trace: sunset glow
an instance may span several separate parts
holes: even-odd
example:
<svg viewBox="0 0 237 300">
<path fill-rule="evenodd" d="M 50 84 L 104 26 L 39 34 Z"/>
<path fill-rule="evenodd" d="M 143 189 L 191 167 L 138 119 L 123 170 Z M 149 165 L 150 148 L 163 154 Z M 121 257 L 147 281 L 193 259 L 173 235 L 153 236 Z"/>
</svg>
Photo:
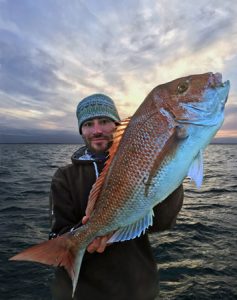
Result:
<svg viewBox="0 0 237 300">
<path fill-rule="evenodd" d="M 8 141 L 7 132 L 11 130 L 11 138 L 23 130 L 35 136 L 34 130 L 64 130 L 73 134 L 78 132 L 75 110 L 79 101 L 84 97 L 97 92 L 106 94 L 114 99 L 122 119 L 133 114 L 149 92 L 156 86 L 182 76 L 210 72 L 219 72 L 223 74 L 223 80 L 230 80 L 231 88 L 225 112 L 225 121 L 216 138 L 237 138 L 237 87 L 236 80 L 237 58 L 237 3 L 230 0 L 224 1 L 215 0 L 207 1 L 203 0 L 196 2 L 172 0 L 172 4 L 168 8 L 166 2 L 153 0 L 141 1 L 130 0 L 119 3 L 93 0 L 86 1 L 62 2 L 41 1 L 33 3 L 23 0 L 19 2 L 13 1 L 0 1 L 0 137 L 0 141 Z M 54 10 L 54 14 L 48 13 Z"/>
</svg>

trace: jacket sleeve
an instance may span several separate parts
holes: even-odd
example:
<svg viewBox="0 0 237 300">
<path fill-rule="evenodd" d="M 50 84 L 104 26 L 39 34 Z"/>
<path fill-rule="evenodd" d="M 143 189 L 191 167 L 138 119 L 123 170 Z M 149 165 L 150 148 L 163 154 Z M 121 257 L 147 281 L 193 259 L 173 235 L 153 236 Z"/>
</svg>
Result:
<svg viewBox="0 0 237 300">
<path fill-rule="evenodd" d="M 184 193 L 183 189 L 183 185 L 180 185 L 175 191 L 168 196 L 165 200 L 154 207 L 154 213 L 153 224 L 151 228 L 148 229 L 150 233 L 164 230 L 172 228 L 176 223 L 176 221 L 178 214 L 182 207 L 183 203 Z"/>
<path fill-rule="evenodd" d="M 51 233 L 49 234 L 49 238 L 53 238 L 70 230 L 78 221 L 76 218 L 71 193 L 68 184 L 67 179 L 62 170 L 59 168 L 54 175 L 52 179 L 50 194 L 50 206 L 51 220 L 52 218 L 51 225 Z"/>
</svg>

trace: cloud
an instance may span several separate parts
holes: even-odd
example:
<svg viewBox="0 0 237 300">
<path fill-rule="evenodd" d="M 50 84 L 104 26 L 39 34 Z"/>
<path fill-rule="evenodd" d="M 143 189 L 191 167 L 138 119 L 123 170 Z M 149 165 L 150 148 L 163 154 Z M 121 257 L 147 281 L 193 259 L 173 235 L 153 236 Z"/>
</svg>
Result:
<svg viewBox="0 0 237 300">
<path fill-rule="evenodd" d="M 2 127 L 0 131 L 0 143 L 68 143 L 83 144 L 83 141 L 81 137 L 78 132 L 74 132 L 63 130 L 49 130 L 37 129 L 33 130 L 27 129 L 15 129 L 7 127 Z"/>
<path fill-rule="evenodd" d="M 0 89 L 8 94 L 31 96 L 33 101 L 39 100 L 44 101 L 47 95 L 50 95 L 54 89 L 60 86 L 67 86 L 68 84 L 57 77 L 56 72 L 59 66 L 56 63 L 49 55 L 41 50 L 36 48 L 32 45 L 25 43 L 23 39 L 9 32 L 0 30 L 1 39 L 0 44 L 1 51 L 0 56 Z"/>
<path fill-rule="evenodd" d="M 10 1 L 0 1 L 0 125 L 7 124 L 20 128 L 41 128 L 77 130 L 75 115 L 75 109 L 78 101 L 89 94 L 100 92 L 110 95 L 116 102 L 122 117 L 126 117 L 134 112 L 150 90 L 157 85 L 185 75 L 210 71 L 223 73 L 225 78 L 230 79 L 232 84 L 231 95 L 227 105 L 226 121 L 223 128 L 235 128 L 232 111 L 237 91 L 236 78 L 237 56 L 237 5 L 232 1 L 209 0 L 189 1 L 170 0 L 169 6 L 165 0 L 134 1 L 134 0 L 111 2 L 106 0 L 56 1 L 52 0 L 44 1 L 14 0 Z"/>
<path fill-rule="evenodd" d="M 233 129 L 233 130 L 237 131 L 236 121 L 237 111 L 237 104 L 230 104 L 230 105 L 226 107 L 225 112 L 225 119 L 224 123 L 222 127 L 222 131 L 223 130 L 229 131 Z"/>
</svg>

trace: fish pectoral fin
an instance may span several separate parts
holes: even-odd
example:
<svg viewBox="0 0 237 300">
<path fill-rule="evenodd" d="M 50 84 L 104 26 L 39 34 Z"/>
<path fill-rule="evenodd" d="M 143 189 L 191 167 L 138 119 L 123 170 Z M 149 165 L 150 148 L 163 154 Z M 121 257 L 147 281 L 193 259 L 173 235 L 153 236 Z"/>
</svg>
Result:
<svg viewBox="0 0 237 300">
<path fill-rule="evenodd" d="M 199 151 L 198 155 L 196 156 L 191 165 L 189 168 L 187 177 L 194 181 L 198 189 L 199 188 L 200 188 L 202 184 L 203 178 L 203 156 L 202 151 Z"/>
<path fill-rule="evenodd" d="M 116 231 L 113 235 L 107 242 L 107 243 L 111 243 L 116 242 L 129 240 L 141 236 L 142 232 L 144 234 L 146 229 L 153 224 L 153 215 L 154 217 L 153 209 L 151 209 L 148 214 L 145 215 L 145 216 L 134 223 L 131 224 Z"/>
</svg>

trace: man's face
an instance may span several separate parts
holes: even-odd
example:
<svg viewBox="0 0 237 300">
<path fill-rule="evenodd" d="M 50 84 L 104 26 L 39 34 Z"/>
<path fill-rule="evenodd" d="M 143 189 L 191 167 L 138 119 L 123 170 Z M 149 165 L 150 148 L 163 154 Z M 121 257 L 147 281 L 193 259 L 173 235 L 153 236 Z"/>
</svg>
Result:
<svg viewBox="0 0 237 300">
<path fill-rule="evenodd" d="M 84 122 L 81 128 L 82 132 L 82 136 L 88 148 L 93 152 L 97 153 L 101 153 L 107 151 L 109 147 L 113 137 L 113 133 L 115 130 L 116 126 L 114 122 L 110 119 L 105 117 L 101 118 L 95 118 L 88 121 Z"/>
</svg>

